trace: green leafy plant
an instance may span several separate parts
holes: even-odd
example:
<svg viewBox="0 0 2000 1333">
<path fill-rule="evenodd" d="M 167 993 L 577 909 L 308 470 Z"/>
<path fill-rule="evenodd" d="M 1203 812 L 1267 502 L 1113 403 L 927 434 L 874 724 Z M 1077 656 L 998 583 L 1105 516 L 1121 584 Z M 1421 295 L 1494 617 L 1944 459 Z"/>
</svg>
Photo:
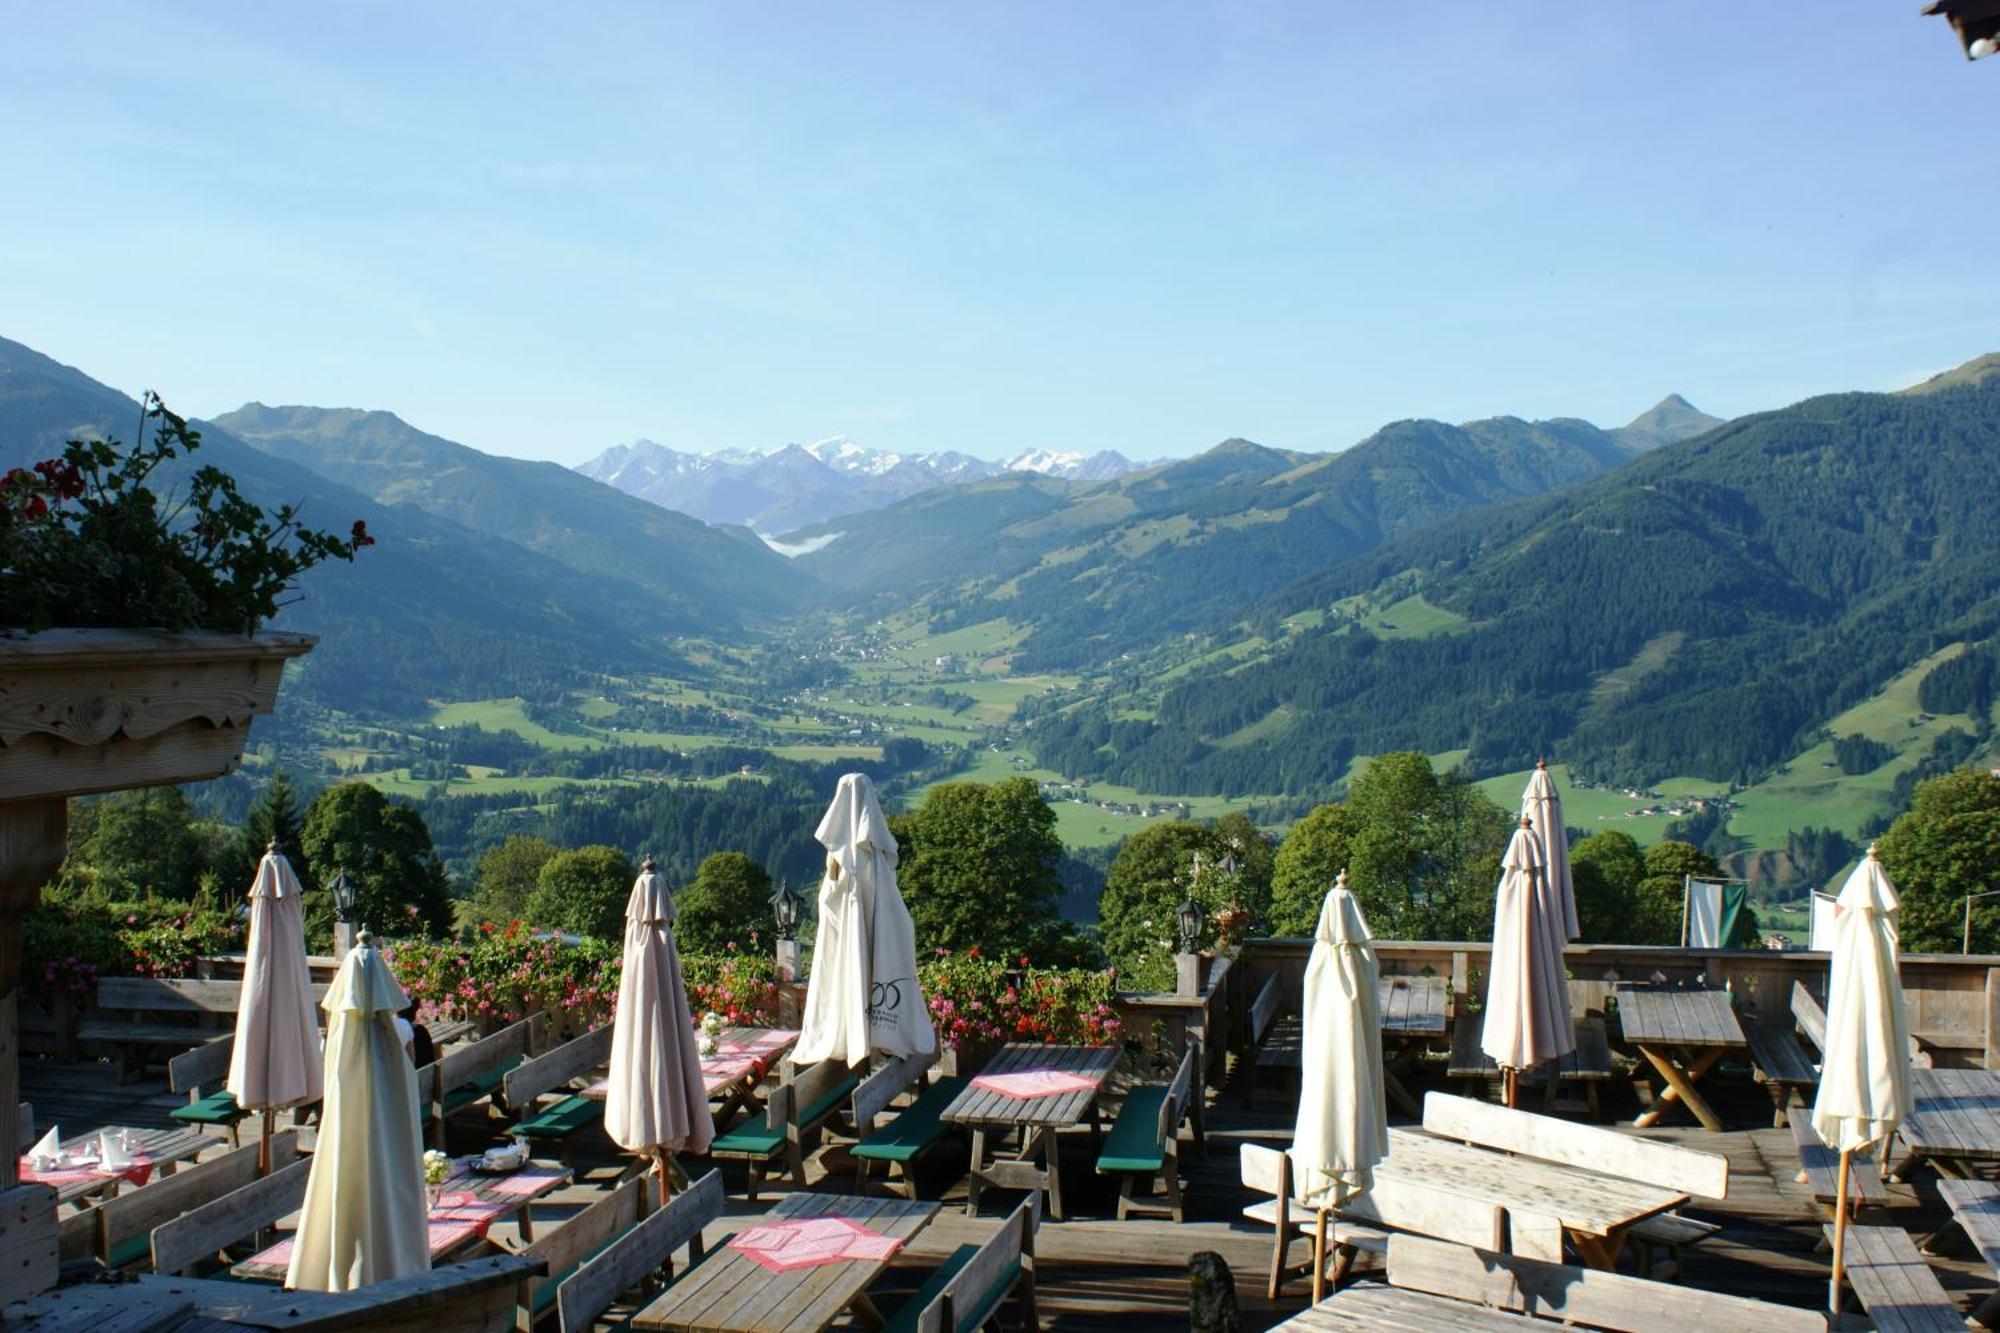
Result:
<svg viewBox="0 0 2000 1333">
<path fill-rule="evenodd" d="M 250 633 L 287 603 L 285 595 L 305 571 L 330 558 L 349 559 L 375 541 L 357 519 L 346 537 L 302 526 L 293 504 L 269 512 L 239 493 L 232 477 L 212 465 L 192 469 L 182 494 L 161 496 L 153 483 L 158 468 L 199 448 L 200 435 L 150 391 L 144 397 L 137 439 L 128 449 L 114 441 L 70 440 L 61 457 L 10 470 L 0 480 L 0 624 L 25 628 L 125 626 Z"/>
</svg>

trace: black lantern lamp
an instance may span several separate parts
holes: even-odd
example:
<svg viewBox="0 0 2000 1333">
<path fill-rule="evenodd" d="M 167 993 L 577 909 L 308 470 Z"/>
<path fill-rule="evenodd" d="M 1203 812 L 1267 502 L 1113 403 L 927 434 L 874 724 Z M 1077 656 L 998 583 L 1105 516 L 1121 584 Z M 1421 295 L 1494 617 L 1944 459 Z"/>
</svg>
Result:
<svg viewBox="0 0 2000 1333">
<path fill-rule="evenodd" d="M 773 911 L 778 939 L 782 941 L 796 941 L 799 920 L 803 904 L 803 896 L 785 880 L 781 880 L 769 900 Z"/>
<path fill-rule="evenodd" d="M 1176 910 L 1176 919 L 1181 953 L 1190 954 L 1197 952 L 1206 919 L 1206 911 L 1202 904 L 1191 895 Z"/>
<path fill-rule="evenodd" d="M 342 871 L 337 870 L 327 887 L 333 898 L 336 920 L 345 924 L 351 924 L 355 921 L 356 891 L 355 886 Z"/>
</svg>

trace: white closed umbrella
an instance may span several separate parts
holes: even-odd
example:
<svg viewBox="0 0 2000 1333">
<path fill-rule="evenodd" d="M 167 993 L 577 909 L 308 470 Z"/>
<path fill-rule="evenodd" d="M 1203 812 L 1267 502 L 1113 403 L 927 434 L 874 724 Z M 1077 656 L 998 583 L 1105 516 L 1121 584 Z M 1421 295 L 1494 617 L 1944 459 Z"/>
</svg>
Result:
<svg viewBox="0 0 2000 1333">
<path fill-rule="evenodd" d="M 672 925 L 677 909 L 665 880 L 648 857 L 628 897 L 621 978 L 616 1005 L 605 1109 L 607 1136 L 628 1151 L 657 1158 L 662 1200 L 669 1192 L 667 1160 L 676 1152 L 704 1153 L 715 1135 Z"/>
<path fill-rule="evenodd" d="M 1374 1166 L 1387 1152 L 1387 1119 L 1379 1015 L 1378 969 L 1370 932 L 1342 871 L 1319 913 L 1304 980 L 1301 1088 L 1291 1155 L 1298 1175 L 1300 1200 L 1319 1212 L 1315 1236 L 1314 1302 L 1323 1294 L 1327 1212 L 1371 1188 Z"/>
<path fill-rule="evenodd" d="M 1549 891 L 1560 905 L 1562 939 L 1577 940 L 1580 934 L 1565 823 L 1560 798 L 1545 761 L 1539 761 L 1523 794 L 1521 817 L 1530 821 L 1537 835 Z"/>
<path fill-rule="evenodd" d="M 430 1270 L 416 1075 L 395 1028 L 395 1018 L 409 1001 L 367 932 L 346 956 L 323 1002 L 327 1016 L 323 1111 L 285 1285 L 304 1290 L 342 1291 Z"/>
<path fill-rule="evenodd" d="M 323 1084 L 318 1046 L 320 1038 L 303 933 L 302 891 L 291 865 L 273 841 L 261 861 L 249 893 L 249 928 L 235 1033 L 225 1086 L 242 1109 L 261 1112 L 258 1172 L 268 1172 L 274 1112 L 319 1100 Z"/>
<path fill-rule="evenodd" d="M 814 836 L 828 851 L 826 871 L 818 896 L 818 921 L 801 1034 L 793 1059 L 800 1065 L 833 1058 L 858 1066 L 875 1050 L 896 1058 L 935 1051 L 936 1036 L 917 977 L 914 926 L 896 885 L 898 848 L 871 782 L 863 773 L 841 776 L 836 793 Z"/>
<path fill-rule="evenodd" d="M 1836 896 L 1830 978 L 1820 1079 L 1812 1113 L 1813 1126 L 1823 1141 L 1841 1154 L 1829 1308 L 1837 1313 L 1840 1305 L 1850 1161 L 1853 1153 L 1886 1146 L 1902 1119 L 1910 1113 L 1912 1099 L 1907 1020 L 1898 964 L 1897 895 L 1872 846 Z"/>
<path fill-rule="evenodd" d="M 1575 1043 L 1564 962 L 1560 907 L 1548 889 L 1538 838 L 1530 820 L 1524 818 L 1506 848 L 1496 899 L 1492 948 L 1481 1048 L 1504 1072 L 1507 1105 L 1515 1104 L 1518 1072 L 1571 1052 Z"/>
</svg>

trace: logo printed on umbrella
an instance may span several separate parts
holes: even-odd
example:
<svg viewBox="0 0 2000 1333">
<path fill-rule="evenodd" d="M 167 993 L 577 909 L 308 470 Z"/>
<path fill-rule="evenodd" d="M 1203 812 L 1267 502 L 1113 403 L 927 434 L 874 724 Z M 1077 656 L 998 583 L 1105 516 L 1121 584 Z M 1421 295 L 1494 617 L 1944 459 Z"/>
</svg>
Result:
<svg viewBox="0 0 2000 1333">
<path fill-rule="evenodd" d="M 898 978 L 884 982 L 877 982 L 872 985 L 868 1013 L 871 1019 L 892 1016 L 899 1010 L 902 1002 L 902 985 L 915 978 Z"/>
</svg>

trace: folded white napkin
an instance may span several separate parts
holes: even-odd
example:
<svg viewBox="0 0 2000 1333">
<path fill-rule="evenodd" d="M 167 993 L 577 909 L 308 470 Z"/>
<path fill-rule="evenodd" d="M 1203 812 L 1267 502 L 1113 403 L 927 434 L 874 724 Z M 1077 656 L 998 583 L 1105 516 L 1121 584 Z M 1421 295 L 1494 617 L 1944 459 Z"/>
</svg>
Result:
<svg viewBox="0 0 2000 1333">
<path fill-rule="evenodd" d="M 39 1170 L 48 1169 L 60 1161 L 60 1149 L 59 1126 L 54 1126 L 29 1150 L 28 1157 L 32 1166 Z"/>
<path fill-rule="evenodd" d="M 132 1158 L 118 1142 L 115 1136 L 109 1131 L 99 1131 L 99 1164 L 101 1169 L 107 1172 L 113 1172 L 129 1168 L 134 1164 Z"/>
</svg>

